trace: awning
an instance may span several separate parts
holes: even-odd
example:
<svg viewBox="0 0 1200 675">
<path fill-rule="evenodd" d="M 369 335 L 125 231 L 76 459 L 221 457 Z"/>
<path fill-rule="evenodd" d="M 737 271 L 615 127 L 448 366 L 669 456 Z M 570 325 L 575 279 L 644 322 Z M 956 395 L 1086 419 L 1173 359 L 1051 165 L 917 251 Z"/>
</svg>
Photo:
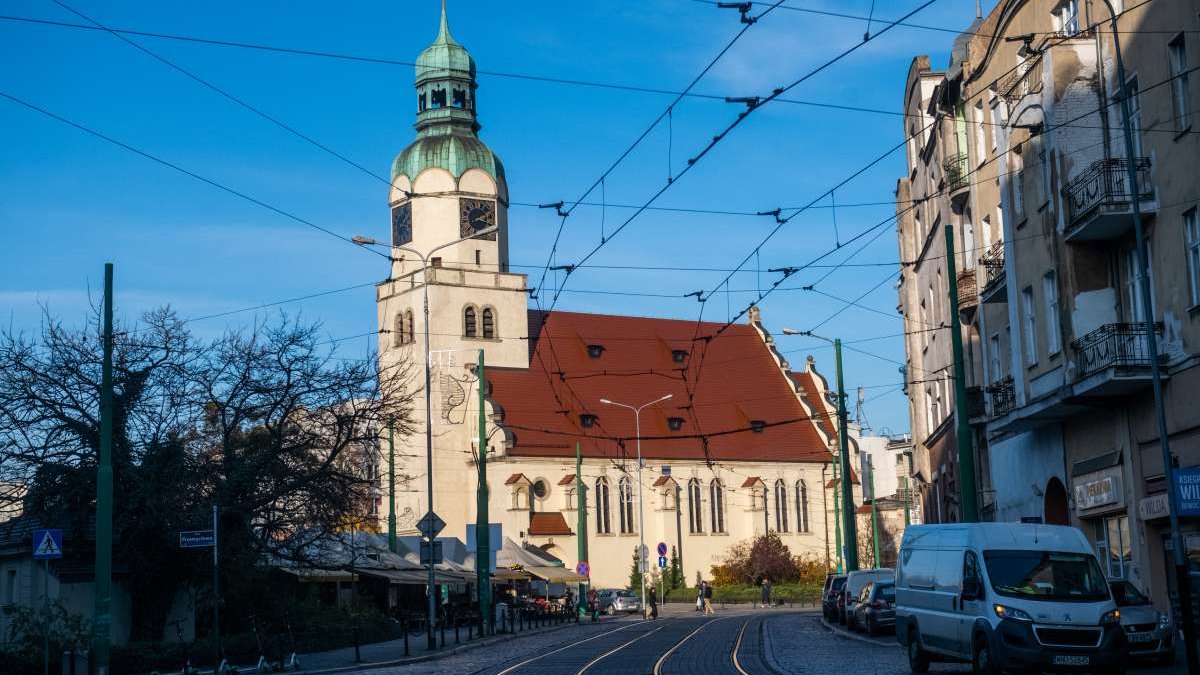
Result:
<svg viewBox="0 0 1200 675">
<path fill-rule="evenodd" d="M 532 566 L 525 568 L 525 571 L 538 578 L 553 583 L 579 583 L 586 582 L 588 578 L 562 567 L 552 567 Z"/>
<path fill-rule="evenodd" d="M 354 571 L 364 576 L 383 579 L 395 584 L 410 585 L 423 585 L 428 583 L 428 575 L 426 571 L 420 570 L 407 570 L 364 568 L 355 568 Z M 458 573 L 439 570 L 435 570 L 434 581 L 438 584 L 462 584 L 467 582 L 463 575 Z"/>
<path fill-rule="evenodd" d="M 356 575 L 352 573 L 342 570 L 302 569 L 290 567 L 276 567 L 276 569 L 282 572 L 294 575 L 302 581 L 311 582 L 333 582 L 342 581 L 351 582 L 356 579 Z"/>
<path fill-rule="evenodd" d="M 531 575 L 523 571 L 506 569 L 496 569 L 492 574 L 492 578 L 496 581 L 521 581 L 528 580 Z"/>
</svg>

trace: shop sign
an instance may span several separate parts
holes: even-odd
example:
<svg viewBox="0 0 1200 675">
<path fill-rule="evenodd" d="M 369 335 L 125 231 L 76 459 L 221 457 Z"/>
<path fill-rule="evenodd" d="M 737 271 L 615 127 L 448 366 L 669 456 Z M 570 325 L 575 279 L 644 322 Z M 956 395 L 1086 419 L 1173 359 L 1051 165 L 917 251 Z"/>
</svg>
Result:
<svg viewBox="0 0 1200 675">
<path fill-rule="evenodd" d="M 1200 516 L 1200 467 L 1188 467 L 1174 470 L 1174 486 L 1176 490 L 1177 501 L 1180 516 Z"/>
<path fill-rule="evenodd" d="M 1146 521 L 1167 517 L 1169 514 L 1169 499 L 1167 493 L 1161 493 L 1146 497 L 1140 500 L 1138 511 L 1140 519 Z"/>
<path fill-rule="evenodd" d="M 1122 501 L 1120 476 L 1117 470 L 1111 469 L 1086 475 L 1076 479 L 1074 487 L 1076 508 L 1082 510 L 1090 509 L 1115 504 Z"/>
</svg>

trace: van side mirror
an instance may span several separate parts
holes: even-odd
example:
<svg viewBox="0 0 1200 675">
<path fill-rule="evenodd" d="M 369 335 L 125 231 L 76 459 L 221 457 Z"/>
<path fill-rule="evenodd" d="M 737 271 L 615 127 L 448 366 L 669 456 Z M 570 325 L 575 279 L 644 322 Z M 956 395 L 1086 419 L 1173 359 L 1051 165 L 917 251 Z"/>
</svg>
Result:
<svg viewBox="0 0 1200 675">
<path fill-rule="evenodd" d="M 976 600 L 982 597 L 982 588 L 978 579 L 968 579 L 963 581 L 962 592 L 962 600 Z"/>
</svg>

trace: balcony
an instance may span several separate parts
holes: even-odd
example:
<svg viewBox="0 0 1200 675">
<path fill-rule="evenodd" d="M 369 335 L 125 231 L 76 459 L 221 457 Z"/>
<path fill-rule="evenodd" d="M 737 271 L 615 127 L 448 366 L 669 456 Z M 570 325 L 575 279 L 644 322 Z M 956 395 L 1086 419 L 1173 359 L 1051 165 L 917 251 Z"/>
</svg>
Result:
<svg viewBox="0 0 1200 675">
<path fill-rule="evenodd" d="M 1016 400 L 1015 393 L 1015 383 L 1010 375 L 985 388 L 989 401 L 991 417 L 996 418 L 1003 417 L 1014 409 Z"/>
<path fill-rule="evenodd" d="M 1068 223 L 1064 236 L 1066 240 L 1075 242 L 1108 240 L 1120 237 L 1133 230 L 1131 215 L 1134 198 L 1139 201 L 1144 218 L 1157 210 L 1151 178 L 1151 161 L 1147 158 L 1137 158 L 1134 163 L 1136 185 L 1131 189 L 1128 178 L 1128 159 L 1118 158 L 1098 160 L 1066 186 L 1063 192 L 1066 200 Z"/>
<path fill-rule="evenodd" d="M 1105 325 L 1071 342 L 1077 369 L 1077 378 L 1073 388 L 1076 397 L 1095 397 L 1122 396 L 1149 385 L 1151 378 L 1151 355 L 1148 336 L 1143 323 L 1117 323 Z M 1157 323 L 1155 327 L 1156 334 L 1162 334 L 1163 324 Z M 1159 359 L 1162 363 L 1165 359 L 1160 346 Z"/>
<path fill-rule="evenodd" d="M 1014 104 L 1027 95 L 1039 93 L 1042 89 L 1043 83 L 1043 60 L 1040 56 L 1033 60 L 1026 61 L 1020 65 L 998 83 L 998 93 L 1011 104 Z"/>
<path fill-rule="evenodd" d="M 977 284 L 976 269 L 965 269 L 959 271 L 957 275 L 957 289 L 958 307 L 961 314 L 968 314 L 977 308 L 979 299 Z"/>
<path fill-rule="evenodd" d="M 965 199 L 969 194 L 971 172 L 968 157 L 965 153 L 955 153 L 947 157 L 943 162 L 944 177 L 946 184 L 946 189 L 953 201 Z"/>
<path fill-rule="evenodd" d="M 987 414 L 986 407 L 986 401 L 983 388 L 979 386 L 971 386 L 966 388 L 966 396 L 968 412 L 968 419 L 971 424 L 978 424 L 986 421 Z"/>
<path fill-rule="evenodd" d="M 1005 255 L 1003 241 L 997 241 L 980 257 L 979 262 L 984 271 L 984 285 L 979 294 L 982 303 L 1007 302 L 1005 263 Z"/>
</svg>

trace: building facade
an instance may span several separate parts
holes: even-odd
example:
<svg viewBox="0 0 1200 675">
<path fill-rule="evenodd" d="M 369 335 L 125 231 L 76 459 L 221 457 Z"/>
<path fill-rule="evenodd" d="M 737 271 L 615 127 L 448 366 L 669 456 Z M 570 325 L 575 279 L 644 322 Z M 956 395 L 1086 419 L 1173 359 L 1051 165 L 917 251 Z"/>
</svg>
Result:
<svg viewBox="0 0 1200 675">
<path fill-rule="evenodd" d="M 1163 370 L 1163 407 L 1173 464 L 1183 470 L 1200 465 L 1200 355 L 1200 239 L 1196 214 L 1200 193 L 1194 173 L 1200 145 L 1193 130 L 1199 45 L 1195 36 L 1200 20 L 1190 3 L 1115 3 L 1126 81 L 1118 78 L 1115 41 L 1106 4 L 1100 1 L 1004 0 L 957 41 L 949 69 L 924 108 L 941 143 L 946 174 L 930 194 L 950 206 L 956 242 L 959 310 L 963 323 L 972 442 L 978 461 L 982 513 L 995 520 L 1031 519 L 1078 526 L 1090 538 L 1109 576 L 1133 580 L 1162 607 L 1173 593 L 1174 575 L 1169 573 L 1166 494 L 1171 482 L 1163 461 L 1150 370 L 1155 358 Z M 1150 310 L 1159 351 L 1152 355 L 1145 329 L 1133 204 L 1137 204 L 1149 254 Z M 1195 572 L 1200 570 L 1200 521 L 1183 512 L 1184 541 Z M 1133 153 L 1126 152 L 1121 98 L 1128 100 Z M 916 307 L 902 291 L 901 308 L 907 317 Z M 902 180 L 897 209 L 906 207 L 905 185 Z"/>
</svg>

